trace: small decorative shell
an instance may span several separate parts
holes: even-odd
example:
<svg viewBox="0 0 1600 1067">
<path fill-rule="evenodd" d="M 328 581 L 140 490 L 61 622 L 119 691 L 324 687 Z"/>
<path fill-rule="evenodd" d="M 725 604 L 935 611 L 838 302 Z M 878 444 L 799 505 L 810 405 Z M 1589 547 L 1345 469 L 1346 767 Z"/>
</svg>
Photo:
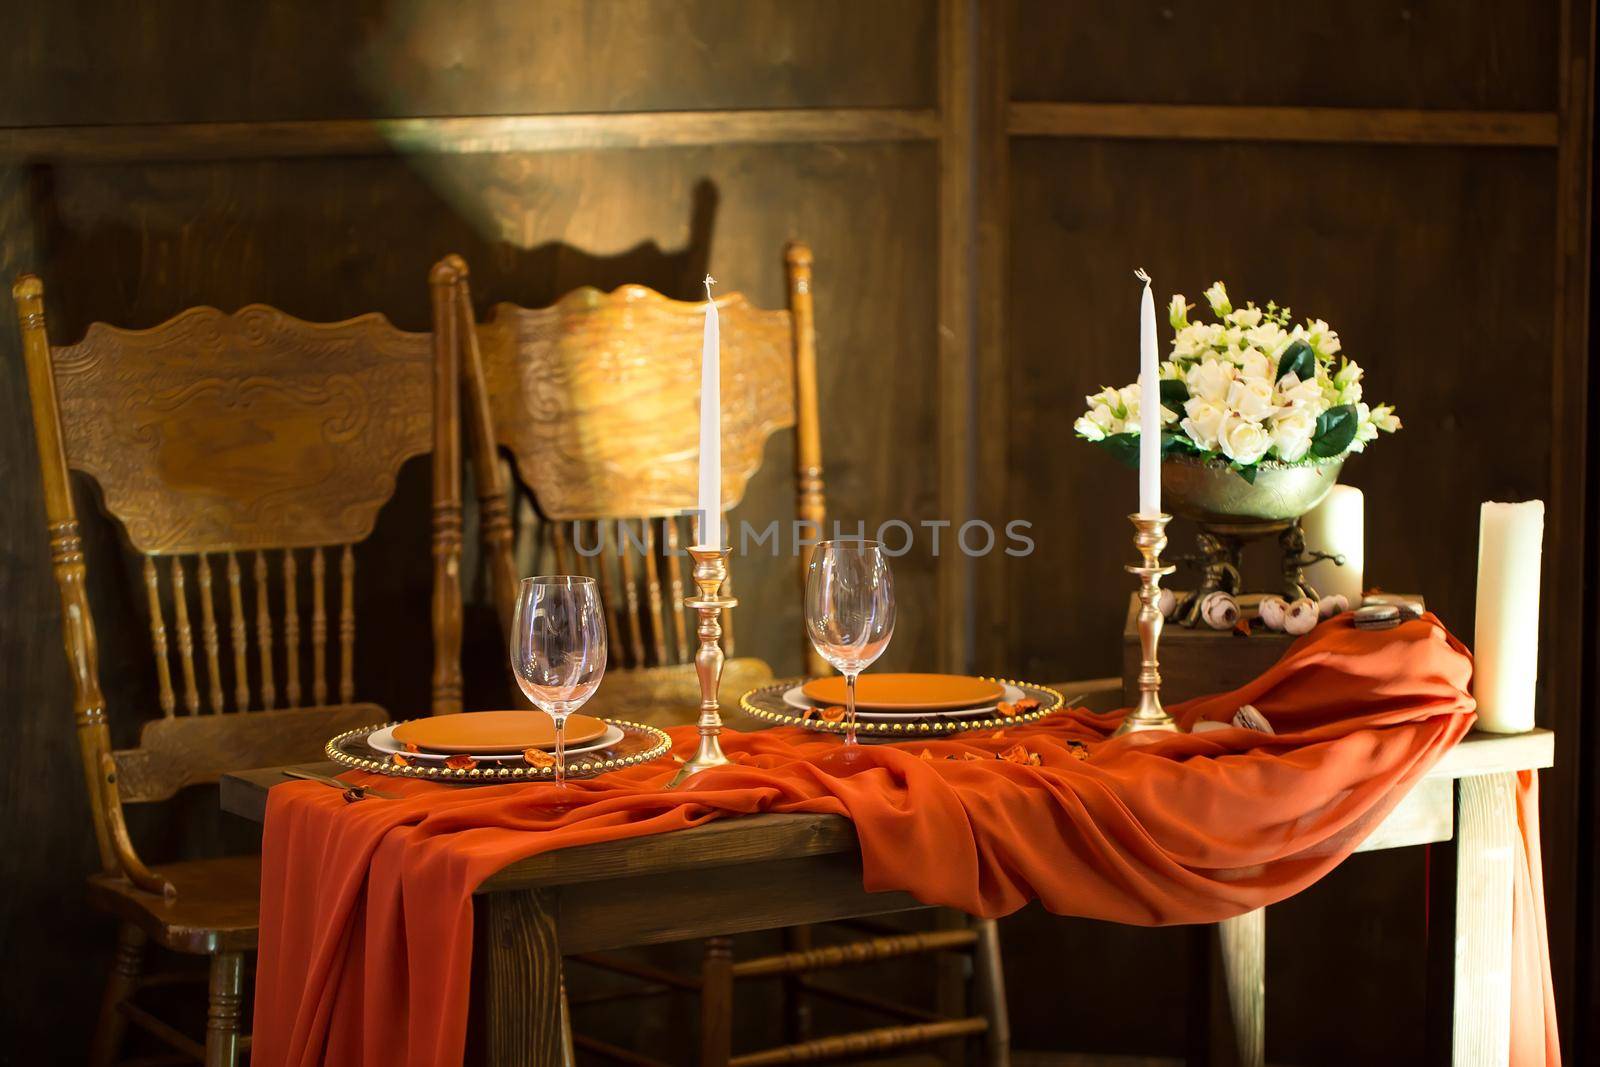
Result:
<svg viewBox="0 0 1600 1067">
<path fill-rule="evenodd" d="M 1268 629 L 1279 631 L 1284 630 L 1284 622 L 1289 606 L 1287 601 L 1278 596 L 1267 596 L 1260 601 L 1258 608 L 1259 619 Z"/>
<path fill-rule="evenodd" d="M 1340 614 L 1349 610 L 1349 602 L 1347 597 L 1342 594 L 1334 594 L 1322 597 L 1318 603 L 1319 616 L 1324 619 Z"/>
<path fill-rule="evenodd" d="M 1310 632 L 1319 620 L 1319 610 L 1317 604 L 1308 598 L 1300 598 L 1288 607 L 1284 621 L 1284 631 L 1293 635 L 1300 635 Z"/>
<path fill-rule="evenodd" d="M 1159 591 L 1158 607 L 1164 619 L 1171 620 L 1176 613 L 1178 600 L 1176 595 L 1171 589 L 1163 588 Z"/>
<path fill-rule="evenodd" d="M 1200 606 L 1200 616 L 1207 626 L 1217 630 L 1228 630 L 1233 627 L 1239 616 L 1237 603 L 1231 594 L 1221 591 L 1215 591 L 1206 595 Z"/>
</svg>

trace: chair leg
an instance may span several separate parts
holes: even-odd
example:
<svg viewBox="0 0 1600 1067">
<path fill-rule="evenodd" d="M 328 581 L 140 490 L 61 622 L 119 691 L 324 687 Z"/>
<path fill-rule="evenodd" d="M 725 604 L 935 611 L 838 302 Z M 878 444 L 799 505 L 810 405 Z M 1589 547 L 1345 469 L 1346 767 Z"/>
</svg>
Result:
<svg viewBox="0 0 1600 1067">
<path fill-rule="evenodd" d="M 91 1046 L 88 1062 L 92 1067 L 109 1067 L 117 1060 L 126 1026 L 126 1018 L 119 1009 L 122 1002 L 129 996 L 141 970 L 147 937 L 141 928 L 131 923 L 123 923 L 120 927 L 111 971 L 104 990 L 97 1023 Z"/>
<path fill-rule="evenodd" d="M 700 1006 L 701 1050 L 700 1067 L 727 1067 L 731 1058 L 732 1003 L 733 999 L 732 947 L 729 938 L 716 937 L 707 939 L 702 966 L 702 984 Z"/>
<path fill-rule="evenodd" d="M 235 951 L 217 953 L 212 957 L 210 969 L 208 1016 L 205 1045 L 205 1067 L 237 1067 L 240 1048 L 240 1028 L 243 976 L 243 953 Z"/>
<path fill-rule="evenodd" d="M 997 924 L 992 918 L 976 921 L 975 927 L 978 937 L 974 950 L 975 977 L 980 1008 L 989 1021 L 989 1027 L 985 1035 L 985 1064 L 989 1067 L 1009 1067 L 1009 1022 Z"/>
<path fill-rule="evenodd" d="M 806 993 L 802 979 L 798 974 L 789 974 L 783 978 L 784 1026 L 786 1043 L 793 1044 L 807 1040 L 811 1035 L 811 1005 Z M 784 952 L 801 952 L 811 950 L 813 943 L 813 930 L 809 926 L 787 927 L 783 932 Z"/>
</svg>

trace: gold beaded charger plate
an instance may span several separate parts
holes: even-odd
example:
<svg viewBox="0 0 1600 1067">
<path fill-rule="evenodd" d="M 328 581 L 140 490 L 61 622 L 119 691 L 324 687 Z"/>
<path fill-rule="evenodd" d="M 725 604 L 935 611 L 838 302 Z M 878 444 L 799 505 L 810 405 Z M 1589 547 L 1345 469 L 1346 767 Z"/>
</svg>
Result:
<svg viewBox="0 0 1600 1067">
<path fill-rule="evenodd" d="M 367 734 L 366 745 L 382 753 L 402 755 L 421 760 L 444 761 L 457 753 L 410 748 L 398 738 L 392 727 L 384 727 Z M 569 740 L 565 749 L 567 758 L 614 745 L 624 737 L 623 729 L 613 724 L 601 723 L 601 735 L 593 739 L 578 743 Z M 523 762 L 523 752 L 509 752 L 464 750 L 466 754 L 481 762 Z M 549 751 L 553 748 L 553 739 L 551 745 L 529 745 Z"/>
<path fill-rule="evenodd" d="M 856 733 L 862 737 L 884 740 L 946 736 L 969 731 L 990 730 L 1040 721 L 1064 705 L 1063 695 L 1049 687 L 1020 681 L 994 678 L 988 680 L 1007 688 L 1020 691 L 1023 699 L 1039 701 L 1037 708 L 1007 716 L 997 709 L 980 717 L 955 717 L 933 713 L 913 719 L 871 719 L 857 716 Z M 740 710 L 758 719 L 777 725 L 798 726 L 812 731 L 842 735 L 846 732 L 844 720 L 830 721 L 807 714 L 785 700 L 785 694 L 801 682 L 797 678 L 752 689 L 740 697 Z"/>
<path fill-rule="evenodd" d="M 951 709 L 931 708 L 897 711 L 877 710 L 857 700 L 857 721 L 878 720 L 916 720 L 924 718 L 993 718 L 996 714 L 997 704 L 1001 701 L 1012 703 L 1026 698 L 1024 691 L 1015 685 L 998 686 L 998 700 L 982 704 Z M 807 710 L 814 710 L 822 707 L 842 704 L 842 700 L 820 703 L 808 698 L 803 685 L 795 685 L 783 693 L 783 701 L 803 717 Z"/>
<path fill-rule="evenodd" d="M 462 783 L 477 783 L 554 780 L 554 765 L 536 766 L 523 761 L 473 759 L 455 760 L 456 766 L 434 760 L 413 759 L 411 753 L 400 756 L 408 762 L 395 763 L 395 754 L 379 750 L 369 743 L 371 735 L 397 726 L 392 722 L 373 727 L 365 726 L 333 737 L 324 748 L 326 757 L 345 768 L 394 777 Z M 601 720 L 620 731 L 621 737 L 612 743 L 587 748 L 581 752 L 568 753 L 565 776 L 570 779 L 586 778 L 659 759 L 671 752 L 671 738 L 663 731 L 651 726 L 619 720 Z"/>
</svg>

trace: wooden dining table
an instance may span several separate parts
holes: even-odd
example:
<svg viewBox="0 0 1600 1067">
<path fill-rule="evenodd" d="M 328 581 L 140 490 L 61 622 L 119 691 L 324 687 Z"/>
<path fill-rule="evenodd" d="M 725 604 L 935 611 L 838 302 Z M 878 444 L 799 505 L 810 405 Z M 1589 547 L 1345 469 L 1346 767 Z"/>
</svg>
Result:
<svg viewBox="0 0 1600 1067">
<path fill-rule="evenodd" d="M 469 1061 L 503 1067 L 554 1067 L 565 1060 L 561 957 L 568 955 L 917 910 L 926 906 L 905 892 L 866 892 L 858 839 L 850 821 L 836 815 L 764 814 L 719 820 L 692 829 L 543 853 L 511 865 L 483 882 L 475 897 L 473 998 Z M 1517 772 L 1552 765 L 1555 735 L 1537 730 L 1517 735 L 1470 734 L 1438 763 L 1355 850 L 1359 852 L 1450 842 L 1452 889 L 1439 894 L 1429 915 L 1438 959 L 1430 962 L 1430 999 L 1448 1019 L 1448 1048 L 1434 1048 L 1431 1060 L 1466 1067 L 1505 1067 L 1509 1053 L 1513 891 Z M 1265 1042 L 1265 908 L 1195 931 L 1207 989 L 1194 992 L 1189 1062 L 1263 1067 Z M 288 780 L 282 767 L 226 775 L 220 784 L 223 810 L 264 823 L 268 789 Z M 343 770 L 330 762 L 301 768 L 331 775 Z"/>
</svg>

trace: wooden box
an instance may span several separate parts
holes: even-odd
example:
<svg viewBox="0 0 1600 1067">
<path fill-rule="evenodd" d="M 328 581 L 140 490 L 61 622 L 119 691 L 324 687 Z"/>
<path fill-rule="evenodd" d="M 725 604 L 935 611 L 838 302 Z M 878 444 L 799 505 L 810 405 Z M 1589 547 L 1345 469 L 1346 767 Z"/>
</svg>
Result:
<svg viewBox="0 0 1600 1067">
<path fill-rule="evenodd" d="M 1190 698 L 1233 690 L 1255 678 L 1277 662 L 1297 638 L 1269 630 L 1253 620 L 1253 629 L 1249 637 L 1203 627 L 1191 629 L 1169 622 L 1163 629 L 1158 652 L 1162 684 L 1161 699 L 1168 707 Z M 1139 599 L 1131 594 L 1124 630 L 1123 675 L 1124 702 L 1130 707 L 1137 702 L 1137 678 L 1141 657 L 1137 626 Z M 1423 597 L 1407 594 L 1404 598 L 1422 603 Z"/>
</svg>

